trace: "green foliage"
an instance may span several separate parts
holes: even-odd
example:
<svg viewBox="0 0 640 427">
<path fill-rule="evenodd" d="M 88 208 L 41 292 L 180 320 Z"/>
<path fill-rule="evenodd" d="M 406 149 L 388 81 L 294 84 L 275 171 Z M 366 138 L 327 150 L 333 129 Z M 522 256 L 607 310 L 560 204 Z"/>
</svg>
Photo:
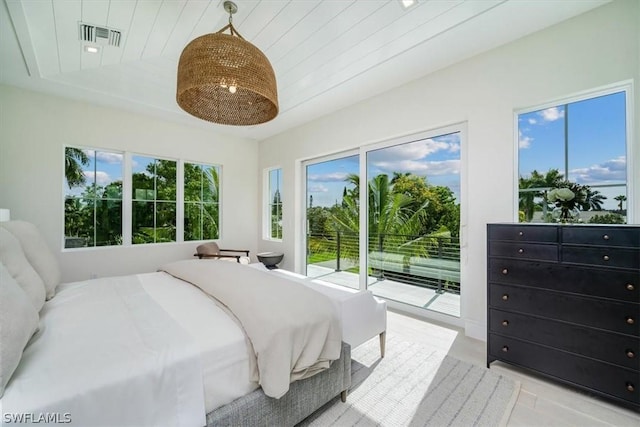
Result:
<svg viewBox="0 0 640 427">
<path fill-rule="evenodd" d="M 84 150 L 68 147 L 65 151 L 65 176 L 70 187 L 84 187 L 80 196 L 68 196 L 65 200 L 65 236 L 68 242 L 67 247 L 117 245 L 122 243 L 122 206 L 123 190 L 121 181 L 113 182 L 105 186 L 98 185 L 94 182 L 87 186 L 82 167 L 89 164 L 90 160 Z M 144 172 L 132 173 L 132 240 L 133 244 L 171 242 L 176 240 L 176 227 L 177 161 L 157 159 L 148 164 Z M 218 168 L 213 166 L 184 163 L 184 202 L 184 240 L 215 239 L 219 237 L 219 179 Z"/>
<path fill-rule="evenodd" d="M 529 178 L 519 177 L 519 211 L 524 212 L 524 219 L 519 217 L 520 222 L 530 222 L 533 218 L 535 211 L 541 211 L 543 218 L 549 218 L 548 213 L 554 207 L 564 207 L 572 210 L 575 206 L 584 211 L 591 210 L 597 211 L 602 210 L 602 206 L 606 197 L 596 190 L 592 190 L 589 186 L 575 183 L 565 180 L 563 175 L 556 169 L 551 169 L 543 175 L 534 169 Z M 557 200 L 552 196 L 553 200 L 549 200 L 550 189 L 569 188 L 575 195 L 575 199 L 568 201 L 561 201 Z M 541 198 L 539 202 L 534 201 L 537 198 Z"/>
<path fill-rule="evenodd" d="M 425 178 L 408 173 L 396 173 L 390 181 L 387 174 L 376 175 L 368 184 L 368 228 L 371 250 L 400 253 L 406 256 L 430 256 L 441 251 L 443 244 L 450 244 L 459 237 L 460 207 L 456 202 L 453 192 L 447 187 L 429 185 Z M 347 258 L 357 262 L 359 255 L 358 245 L 359 225 L 359 189 L 360 181 L 358 175 L 351 174 L 345 179 L 349 186 L 344 188 L 342 202 L 331 207 L 311 207 L 307 209 L 308 229 L 314 237 L 309 239 L 309 248 L 311 259 L 318 253 L 325 254 L 335 252 L 337 233 L 340 233 L 340 258 Z M 459 250 L 454 250 L 453 256 L 459 258 Z"/>
<path fill-rule="evenodd" d="M 94 184 L 87 186 L 79 197 L 66 197 L 65 202 L 65 236 L 75 238 L 76 242 L 83 241 L 82 246 L 105 246 L 122 244 L 122 184 L 119 180 L 104 187 Z"/>
<path fill-rule="evenodd" d="M 564 176 L 556 169 L 550 169 L 545 175 L 541 174 L 535 169 L 528 178 L 519 177 L 519 210 L 524 212 L 526 222 L 531 221 L 535 211 L 541 211 L 546 212 L 548 205 L 546 202 L 546 188 L 553 188 L 563 181 Z M 535 203 L 535 199 L 539 197 L 543 198 L 544 202 Z M 529 189 L 531 191 L 522 191 Z"/>
<path fill-rule="evenodd" d="M 270 222 L 271 238 L 278 239 L 282 239 L 282 202 L 279 189 L 276 189 L 271 205 Z"/>
<path fill-rule="evenodd" d="M 588 223 L 597 224 L 623 224 L 626 222 L 623 216 L 615 213 L 609 213 L 600 215 L 600 214 L 595 215 L 589 219 Z"/>
<path fill-rule="evenodd" d="M 219 177 L 218 168 L 213 166 L 184 163 L 184 241 L 217 239 L 219 235 Z"/>
<path fill-rule="evenodd" d="M 83 169 L 83 166 L 88 166 L 90 162 L 88 155 L 81 149 L 72 147 L 65 147 L 65 176 L 69 188 L 79 187 L 85 184 L 86 180 Z"/>
</svg>

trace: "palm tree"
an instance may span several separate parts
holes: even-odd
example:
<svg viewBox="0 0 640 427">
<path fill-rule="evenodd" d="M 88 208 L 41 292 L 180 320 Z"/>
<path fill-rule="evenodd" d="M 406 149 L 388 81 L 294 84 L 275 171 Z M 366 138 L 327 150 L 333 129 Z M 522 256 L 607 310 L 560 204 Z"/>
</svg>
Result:
<svg viewBox="0 0 640 427">
<path fill-rule="evenodd" d="M 602 211 L 602 205 L 604 201 L 607 197 L 601 194 L 598 190 L 593 190 L 592 191 L 590 187 L 586 187 L 586 192 L 585 201 L 580 204 L 581 209 L 585 211 L 589 210 L 596 211 Z"/>
<path fill-rule="evenodd" d="M 88 166 L 90 162 L 88 155 L 83 150 L 72 147 L 65 147 L 65 175 L 69 188 L 81 186 L 85 184 L 86 180 L 83 169 L 83 166 Z"/>
<path fill-rule="evenodd" d="M 368 185 L 368 232 L 372 244 L 384 249 L 388 237 L 395 234 L 405 236 L 412 236 L 418 234 L 421 227 L 427 201 L 417 208 L 413 208 L 414 200 L 405 194 L 394 193 L 388 175 L 380 174 L 371 179 Z M 347 231 L 358 234 L 359 230 L 359 205 L 357 197 L 359 189 L 359 176 L 351 174 L 345 179 L 355 187 L 344 199 L 344 208 L 336 211 L 333 218 L 337 228 L 342 231 Z M 397 247 L 398 242 L 394 242 L 393 246 Z M 404 241 L 404 245 L 412 243 Z"/>
<path fill-rule="evenodd" d="M 541 207 L 544 215 L 548 209 L 548 205 L 545 188 L 553 188 L 563 181 L 563 176 L 558 169 L 551 169 L 543 175 L 536 170 L 532 170 L 530 178 L 519 177 L 519 184 L 520 193 L 519 198 L 519 210 L 523 211 L 525 216 L 526 221 L 530 221 L 533 217 L 536 207 Z M 535 197 L 543 197 L 543 202 L 536 204 L 535 202 Z M 529 191 L 523 191 L 523 190 L 532 189 Z"/>
<path fill-rule="evenodd" d="M 627 199 L 628 198 L 624 195 L 619 195 L 613 198 L 617 201 L 619 202 L 618 207 L 619 207 L 619 211 L 622 212 L 623 210 L 623 201 L 624 203 Z"/>
</svg>

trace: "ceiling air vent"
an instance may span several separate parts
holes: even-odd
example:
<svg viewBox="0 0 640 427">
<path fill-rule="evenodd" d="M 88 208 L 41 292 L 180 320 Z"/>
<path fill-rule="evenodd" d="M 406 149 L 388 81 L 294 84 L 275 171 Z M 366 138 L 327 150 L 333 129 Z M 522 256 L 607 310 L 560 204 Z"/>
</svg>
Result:
<svg viewBox="0 0 640 427">
<path fill-rule="evenodd" d="M 97 26 L 80 22 L 79 25 L 79 40 L 98 44 L 119 47 L 121 42 L 122 35 L 121 31 L 107 27 Z"/>
</svg>

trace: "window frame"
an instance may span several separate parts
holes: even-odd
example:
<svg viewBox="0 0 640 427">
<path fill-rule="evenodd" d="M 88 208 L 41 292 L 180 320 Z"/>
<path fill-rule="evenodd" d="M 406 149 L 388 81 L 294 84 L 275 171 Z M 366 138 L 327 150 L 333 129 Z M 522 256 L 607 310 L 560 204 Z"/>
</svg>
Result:
<svg viewBox="0 0 640 427">
<path fill-rule="evenodd" d="M 125 246 L 125 232 L 126 216 L 125 189 L 127 184 L 126 167 L 126 152 L 121 150 L 92 147 L 82 145 L 64 144 L 62 148 L 62 164 L 64 165 L 66 161 L 66 152 L 67 148 L 72 148 L 84 151 L 94 151 L 94 172 L 95 170 L 95 153 L 102 152 L 112 154 L 122 155 L 121 173 L 122 175 L 122 198 L 120 199 L 121 207 L 121 231 L 120 235 L 122 240 L 120 244 L 108 245 L 96 245 L 94 240 L 94 245 L 90 246 L 76 247 L 66 247 L 66 204 L 68 187 L 64 170 L 62 176 L 62 230 L 61 243 L 62 251 L 92 250 L 106 248 L 116 248 Z M 95 214 L 96 208 L 95 201 L 98 199 L 94 199 L 93 211 L 94 221 L 94 236 L 95 234 Z M 96 178 L 94 173 L 94 184 Z M 107 199 L 110 200 L 119 200 L 117 199 Z"/>
<path fill-rule="evenodd" d="M 180 160 L 176 158 L 165 157 L 156 155 L 143 154 L 131 152 L 130 157 L 131 166 L 130 173 L 130 177 L 131 187 L 128 196 L 131 200 L 130 215 L 130 222 L 128 230 L 131 246 L 138 246 L 154 244 L 159 244 L 176 243 L 180 241 L 178 237 L 178 227 L 179 219 L 178 208 L 179 204 L 178 195 L 180 185 L 178 168 L 180 164 Z M 175 175 L 176 189 L 175 200 L 158 199 L 157 194 L 157 179 L 154 179 L 154 199 L 152 200 L 154 205 L 154 231 L 157 230 L 157 211 L 156 209 L 158 202 L 162 203 L 175 202 L 175 240 L 167 242 L 158 242 L 154 232 L 154 242 L 136 243 L 133 242 L 133 206 L 135 202 L 147 202 L 152 201 L 147 199 L 142 200 L 134 198 L 133 193 L 133 161 L 136 156 L 141 157 L 152 158 L 154 162 L 161 161 L 171 161 L 176 163 L 176 177 Z"/>
<path fill-rule="evenodd" d="M 274 166 L 263 169 L 263 211 L 262 220 L 263 240 L 275 242 L 282 242 L 284 234 L 283 227 L 281 229 L 281 234 L 280 238 L 274 238 L 272 235 L 272 207 L 274 206 L 271 199 L 271 172 L 279 170 L 280 180 L 282 180 L 283 168 L 280 166 Z M 283 205 L 282 198 L 282 188 L 278 182 L 276 191 L 279 191 L 281 203 L 280 204 L 281 210 Z M 280 217 L 282 222 L 282 209 L 280 212 Z"/>
<path fill-rule="evenodd" d="M 180 201 L 180 210 L 182 218 L 180 222 L 181 226 L 181 242 L 199 242 L 215 240 L 221 240 L 222 230 L 221 224 L 222 222 L 222 212 L 221 208 L 222 204 L 222 172 L 223 168 L 221 164 L 206 163 L 198 161 L 192 161 L 184 159 L 180 160 L 179 171 L 179 181 L 183 183 L 180 187 L 181 190 L 179 195 Z M 184 207 L 187 203 L 198 204 L 202 206 L 212 202 L 194 202 L 185 200 L 185 170 L 186 163 L 199 166 L 214 167 L 217 169 L 218 179 L 218 186 L 217 190 L 218 198 L 217 204 L 218 212 L 217 225 L 218 223 L 218 237 L 194 240 L 186 240 L 184 230 L 186 215 Z"/>
<path fill-rule="evenodd" d="M 633 198 L 636 190 L 633 179 L 635 167 L 633 154 L 634 128 L 634 87 L 632 79 L 583 91 L 524 108 L 514 109 L 513 117 L 514 163 L 514 181 L 513 222 L 519 222 L 519 200 L 520 153 L 519 144 L 519 116 L 525 114 L 537 111 L 596 98 L 621 92 L 625 92 L 625 122 L 626 140 L 625 144 L 626 166 L 626 176 L 627 208 L 626 223 L 630 224 L 638 222 L 637 214 L 634 210 Z"/>
<path fill-rule="evenodd" d="M 62 213 L 61 218 L 61 252 L 67 252 L 88 251 L 109 249 L 139 247 L 146 247 L 154 245 L 167 245 L 184 243 L 184 163 L 189 163 L 216 167 L 218 171 L 218 238 L 205 240 L 209 241 L 222 239 L 223 231 L 223 175 L 224 165 L 214 163 L 206 163 L 167 156 L 129 151 L 115 148 L 109 148 L 69 144 L 64 144 L 62 148 L 61 161 L 64 166 L 66 148 L 68 147 L 99 152 L 106 152 L 119 154 L 123 155 L 122 166 L 122 243 L 118 245 L 102 246 L 89 246 L 70 248 L 65 248 L 65 229 L 66 217 L 65 213 L 66 187 L 66 177 L 63 170 L 61 177 L 62 198 L 61 209 Z M 156 160 L 176 161 L 176 216 L 175 241 L 133 244 L 132 240 L 133 232 L 133 205 L 134 201 L 133 194 L 133 156 L 147 157 Z M 188 240 L 189 243 L 199 242 L 204 240 Z"/>
</svg>

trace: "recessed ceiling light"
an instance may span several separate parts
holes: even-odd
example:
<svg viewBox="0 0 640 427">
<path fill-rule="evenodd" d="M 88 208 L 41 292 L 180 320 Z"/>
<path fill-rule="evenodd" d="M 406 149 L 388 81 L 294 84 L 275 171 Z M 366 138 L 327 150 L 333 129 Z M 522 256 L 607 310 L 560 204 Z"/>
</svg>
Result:
<svg viewBox="0 0 640 427">
<path fill-rule="evenodd" d="M 417 0 L 399 0 L 401 4 L 404 9 L 408 9 L 413 6 L 414 6 L 417 4 Z"/>
<path fill-rule="evenodd" d="M 99 47 L 95 46 L 90 46 L 86 45 L 85 44 L 84 49 L 85 52 L 95 54 L 99 52 Z"/>
</svg>

